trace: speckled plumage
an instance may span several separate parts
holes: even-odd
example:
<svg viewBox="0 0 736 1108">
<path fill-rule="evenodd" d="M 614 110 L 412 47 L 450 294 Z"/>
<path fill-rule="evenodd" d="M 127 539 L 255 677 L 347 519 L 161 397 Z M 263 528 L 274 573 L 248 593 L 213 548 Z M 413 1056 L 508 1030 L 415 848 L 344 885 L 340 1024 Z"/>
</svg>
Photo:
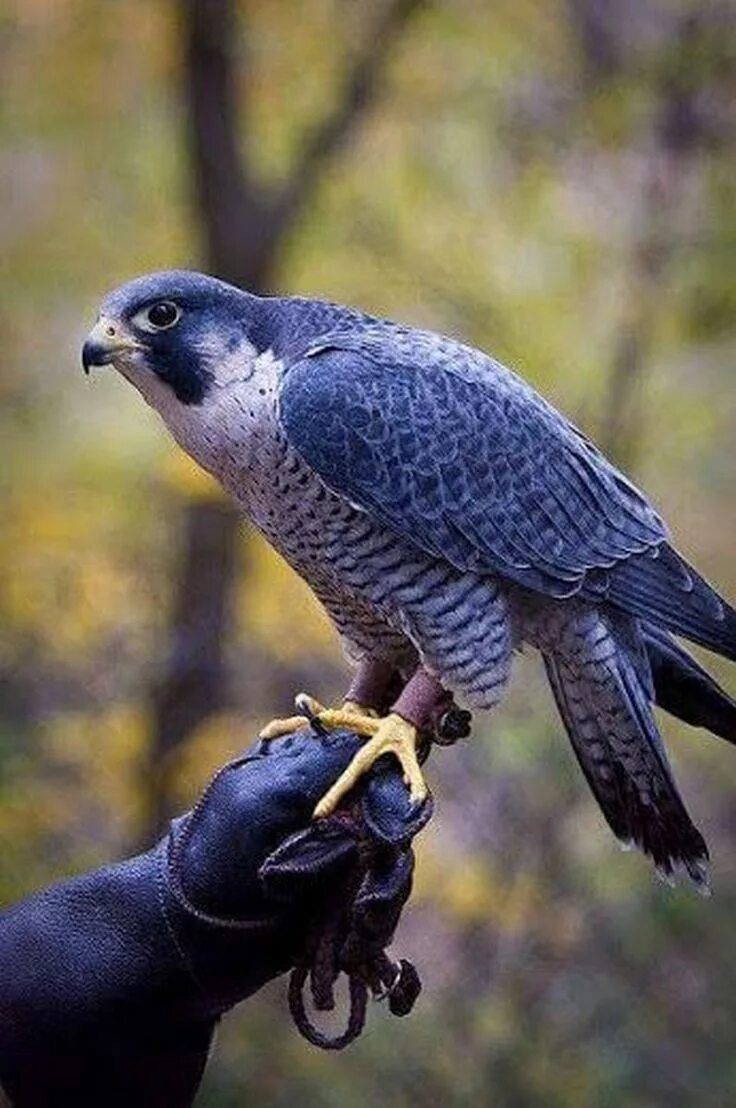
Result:
<svg viewBox="0 0 736 1108">
<path fill-rule="evenodd" d="M 322 600 L 353 658 L 380 657 L 408 674 L 420 663 L 472 708 L 497 705 L 508 680 L 513 650 L 526 642 L 542 651 L 558 705 L 584 772 L 615 834 L 647 851 L 666 877 L 682 865 L 699 885 L 704 882 L 707 851 L 674 786 L 651 708 L 670 629 L 735 659 L 736 615 L 669 545 L 664 524 L 649 503 L 585 438 L 518 377 L 482 353 L 448 338 L 375 319 L 354 309 L 296 298 L 257 298 L 198 275 L 175 273 L 143 278 L 115 292 L 102 306 L 103 318 L 129 321 L 156 298 L 174 302 L 183 310 L 178 327 L 150 339 L 151 352 L 120 359 L 119 367 L 158 411 L 181 446 L 215 476 Z M 726 696 L 717 689 L 727 723 L 696 719 L 722 734 L 734 727 Z M 662 647 L 642 633 L 648 624 L 657 628 Z M 690 657 L 676 647 L 680 677 Z"/>
</svg>

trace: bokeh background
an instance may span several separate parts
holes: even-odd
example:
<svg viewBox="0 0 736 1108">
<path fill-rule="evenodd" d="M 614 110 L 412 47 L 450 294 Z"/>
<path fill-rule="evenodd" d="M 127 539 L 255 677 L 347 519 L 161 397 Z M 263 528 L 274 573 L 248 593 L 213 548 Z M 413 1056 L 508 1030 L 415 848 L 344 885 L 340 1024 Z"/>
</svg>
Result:
<svg viewBox="0 0 736 1108">
<path fill-rule="evenodd" d="M 8 902 L 42 883 L 135 849 L 196 794 L 212 771 L 303 686 L 329 700 L 346 681 L 338 643 L 306 589 L 176 450 L 138 395 L 112 373 L 83 379 L 77 353 L 103 291 L 142 271 L 172 266 L 201 267 L 250 288 L 326 296 L 461 336 L 515 366 L 643 483 L 672 523 L 678 545 L 733 598 L 736 594 L 735 169 L 736 9 L 728 0 L 142 0 L 13 0 L 0 14 L 0 142 L 4 180 L 0 219 L 0 490 L 0 901 Z M 736 1103 L 736 754 L 723 743 L 663 720 L 682 790 L 713 851 L 715 899 L 658 885 L 643 858 L 618 852 L 577 770 L 536 657 L 522 657 L 505 707 L 492 719 L 478 719 L 473 741 L 435 754 L 429 772 L 439 809 L 420 846 L 416 893 L 397 942 L 422 970 L 426 992 L 412 1017 L 398 1025 L 376 1009 L 365 1037 L 339 1058 L 320 1054 L 300 1040 L 289 1023 L 280 982 L 226 1020 L 198 1103 L 203 1106 L 422 1106 L 712 1108 Z M 711 661 L 733 690 L 734 673 Z"/>
</svg>

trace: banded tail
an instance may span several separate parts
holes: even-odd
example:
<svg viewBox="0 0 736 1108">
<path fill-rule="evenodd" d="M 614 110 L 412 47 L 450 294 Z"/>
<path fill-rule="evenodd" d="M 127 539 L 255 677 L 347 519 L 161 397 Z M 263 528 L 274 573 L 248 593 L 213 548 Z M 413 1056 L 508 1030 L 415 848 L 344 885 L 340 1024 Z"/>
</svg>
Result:
<svg viewBox="0 0 736 1108">
<path fill-rule="evenodd" d="M 701 893 L 708 895 L 708 852 L 704 839 L 691 820 L 674 781 L 665 750 L 651 707 L 655 699 L 676 714 L 731 739 L 736 718 L 736 706 L 707 674 L 663 632 L 646 627 L 642 635 L 636 620 L 607 620 L 597 615 L 588 617 L 576 630 L 575 647 L 562 652 L 544 651 L 544 659 L 550 683 L 578 761 L 612 831 L 625 847 L 635 845 L 653 860 L 659 877 L 672 885 L 679 873 L 686 873 Z"/>
</svg>

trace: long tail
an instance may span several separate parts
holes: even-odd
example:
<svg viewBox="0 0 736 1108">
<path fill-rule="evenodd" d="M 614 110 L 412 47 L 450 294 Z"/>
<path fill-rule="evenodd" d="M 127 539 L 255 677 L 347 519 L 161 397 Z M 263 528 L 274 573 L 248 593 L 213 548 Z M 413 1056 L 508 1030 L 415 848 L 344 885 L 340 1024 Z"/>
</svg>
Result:
<svg viewBox="0 0 736 1108">
<path fill-rule="evenodd" d="M 643 622 L 641 629 L 652 673 L 657 704 L 670 713 L 693 726 L 701 727 L 736 745 L 736 703 L 697 661 L 665 631 L 651 624 Z"/>
<path fill-rule="evenodd" d="M 651 710 L 652 690 L 646 659 L 632 638 L 630 625 L 622 635 L 612 631 L 600 617 L 591 617 L 579 628 L 577 649 L 560 654 L 545 652 L 545 662 L 552 689 L 579 763 L 612 831 L 625 846 L 635 845 L 652 858 L 659 876 L 669 883 L 683 870 L 700 891 L 708 894 L 708 851 L 704 840 L 690 818 L 674 782 L 663 745 Z"/>
<path fill-rule="evenodd" d="M 632 556 L 590 582 L 584 590 L 588 595 L 607 600 L 626 612 L 691 640 L 731 660 L 736 661 L 736 612 L 696 570 L 669 544 L 665 543 L 647 553 Z"/>
</svg>

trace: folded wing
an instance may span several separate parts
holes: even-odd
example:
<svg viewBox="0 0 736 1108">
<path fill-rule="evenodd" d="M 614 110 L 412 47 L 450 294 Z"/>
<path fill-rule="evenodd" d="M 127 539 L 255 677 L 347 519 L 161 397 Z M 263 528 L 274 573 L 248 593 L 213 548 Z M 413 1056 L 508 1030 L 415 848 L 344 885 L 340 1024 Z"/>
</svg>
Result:
<svg viewBox="0 0 736 1108">
<path fill-rule="evenodd" d="M 330 335 L 286 369 L 280 396 L 280 417 L 291 443 L 331 489 L 426 551 L 464 570 L 499 573 L 532 590 L 560 599 L 577 593 L 649 619 L 731 657 L 736 657 L 736 615 L 668 544 L 665 525 L 642 493 L 609 463 L 591 443 L 519 377 L 477 351 L 427 333 L 384 327 Z"/>
</svg>

